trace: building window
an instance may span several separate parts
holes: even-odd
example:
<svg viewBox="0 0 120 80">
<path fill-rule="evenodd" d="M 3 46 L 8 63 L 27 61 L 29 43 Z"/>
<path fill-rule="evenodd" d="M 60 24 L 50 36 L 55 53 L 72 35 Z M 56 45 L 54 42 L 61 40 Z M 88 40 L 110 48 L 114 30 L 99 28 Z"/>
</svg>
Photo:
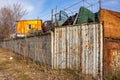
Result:
<svg viewBox="0 0 120 80">
<path fill-rule="evenodd" d="M 28 24 L 27 27 L 28 29 L 32 29 L 32 28 L 31 24 Z"/>
</svg>

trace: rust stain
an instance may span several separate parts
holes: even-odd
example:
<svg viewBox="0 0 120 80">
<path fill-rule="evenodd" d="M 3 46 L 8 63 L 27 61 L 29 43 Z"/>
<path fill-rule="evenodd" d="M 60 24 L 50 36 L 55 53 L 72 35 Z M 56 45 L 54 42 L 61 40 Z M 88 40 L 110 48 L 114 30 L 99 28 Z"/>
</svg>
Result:
<svg viewBox="0 0 120 80">
<path fill-rule="evenodd" d="M 105 40 L 104 43 L 105 43 L 104 46 L 104 73 L 105 75 L 112 74 L 112 71 L 113 73 L 116 69 L 117 71 L 120 66 L 120 41 L 115 41 Z"/>
<path fill-rule="evenodd" d="M 59 38 L 62 38 L 62 30 L 60 30 L 59 33 Z"/>
<path fill-rule="evenodd" d="M 81 34 L 80 30 L 77 34 L 77 35 L 80 39 L 81 36 Z"/>
</svg>

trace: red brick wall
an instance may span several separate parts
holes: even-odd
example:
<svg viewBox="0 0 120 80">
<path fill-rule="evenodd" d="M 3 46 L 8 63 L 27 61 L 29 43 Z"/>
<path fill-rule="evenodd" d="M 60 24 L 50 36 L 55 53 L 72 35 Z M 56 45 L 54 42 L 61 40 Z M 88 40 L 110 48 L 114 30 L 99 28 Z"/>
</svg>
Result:
<svg viewBox="0 0 120 80">
<path fill-rule="evenodd" d="M 119 71 L 120 69 L 120 40 L 106 40 L 108 39 L 104 40 L 104 74 L 110 74 L 116 71 Z"/>
</svg>

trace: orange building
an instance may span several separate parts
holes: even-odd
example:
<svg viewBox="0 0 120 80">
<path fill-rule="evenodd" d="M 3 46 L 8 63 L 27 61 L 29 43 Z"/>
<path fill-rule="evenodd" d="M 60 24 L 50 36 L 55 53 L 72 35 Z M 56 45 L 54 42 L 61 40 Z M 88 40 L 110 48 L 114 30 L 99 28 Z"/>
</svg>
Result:
<svg viewBox="0 0 120 80">
<path fill-rule="evenodd" d="M 33 32 L 37 30 L 42 30 L 42 20 L 19 20 L 21 21 L 17 21 L 16 26 L 16 31 L 17 37 L 22 37 L 26 36 L 31 32 Z"/>
</svg>

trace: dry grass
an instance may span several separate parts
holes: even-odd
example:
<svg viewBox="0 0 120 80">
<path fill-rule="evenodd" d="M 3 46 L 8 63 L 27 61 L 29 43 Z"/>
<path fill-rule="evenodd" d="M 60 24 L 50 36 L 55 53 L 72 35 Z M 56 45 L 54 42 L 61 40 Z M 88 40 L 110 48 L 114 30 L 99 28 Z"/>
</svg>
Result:
<svg viewBox="0 0 120 80">
<path fill-rule="evenodd" d="M 105 76 L 104 79 L 107 80 L 120 80 L 120 71 L 115 71 L 117 72 L 114 72 L 110 75 Z"/>
<path fill-rule="evenodd" d="M 41 65 L 37 64 L 33 61 L 29 59 L 21 57 L 22 56 L 16 55 L 12 52 L 11 52 L 8 50 L 7 50 L 0 48 L 0 72 L 5 74 L 2 74 L 5 79 L 6 80 L 79 80 L 80 75 L 81 77 L 83 76 L 77 73 L 79 72 L 72 70 L 54 70 L 46 66 Z M 13 59 L 10 59 L 10 57 L 13 57 Z M 0 80 L 2 80 L 1 77 Z"/>
<path fill-rule="evenodd" d="M 54 68 L 54 70 L 46 66 L 41 65 L 27 58 L 25 58 L 10 51 L 2 48 L 0 48 L 0 80 L 97 80 L 99 79 L 94 79 L 90 76 L 92 75 L 84 75 L 81 73 L 77 71 L 71 69 L 67 69 L 61 70 L 62 69 L 56 70 Z M 120 72 L 114 74 L 113 75 L 105 76 L 105 80 L 120 80 Z M 10 59 L 10 57 L 13 57 L 13 59 Z"/>
</svg>

